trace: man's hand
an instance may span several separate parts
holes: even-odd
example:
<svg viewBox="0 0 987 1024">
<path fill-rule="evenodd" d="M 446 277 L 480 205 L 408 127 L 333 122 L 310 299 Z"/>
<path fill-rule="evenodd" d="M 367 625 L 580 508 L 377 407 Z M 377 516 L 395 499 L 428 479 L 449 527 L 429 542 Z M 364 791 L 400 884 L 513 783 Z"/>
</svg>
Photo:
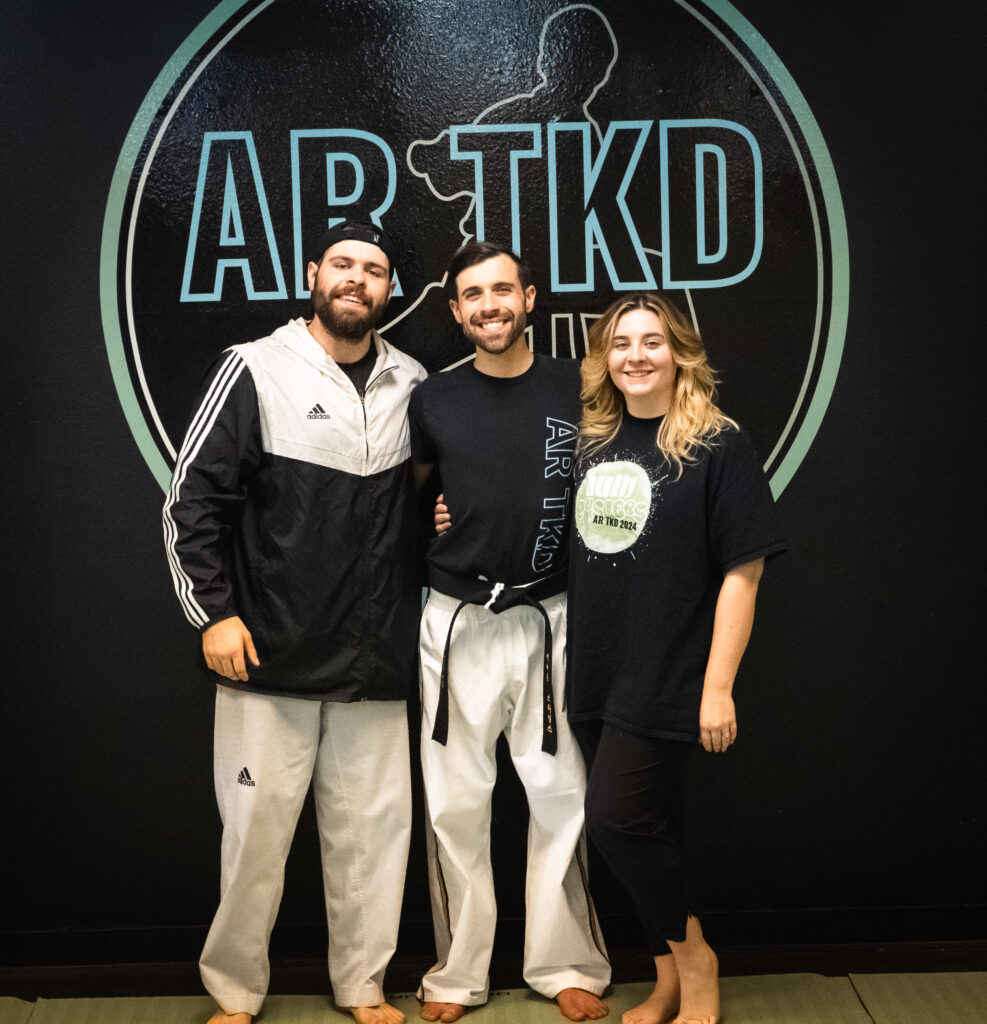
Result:
<svg viewBox="0 0 987 1024">
<path fill-rule="evenodd" d="M 437 534 L 442 534 L 451 528 L 451 516 L 448 511 L 447 507 L 444 503 L 444 494 L 438 494 L 436 501 L 434 516 L 435 529 Z"/>
<path fill-rule="evenodd" d="M 724 753 L 735 740 L 737 735 L 737 726 L 734 701 L 729 693 L 708 692 L 704 689 L 701 703 L 699 720 L 700 728 L 700 738 L 703 748 L 708 752 Z"/>
<path fill-rule="evenodd" d="M 234 616 L 211 625 L 202 635 L 203 652 L 207 666 L 212 670 L 230 680 L 247 681 L 249 677 L 246 668 L 246 657 L 257 668 L 260 664 L 250 633 L 239 616 Z"/>
</svg>

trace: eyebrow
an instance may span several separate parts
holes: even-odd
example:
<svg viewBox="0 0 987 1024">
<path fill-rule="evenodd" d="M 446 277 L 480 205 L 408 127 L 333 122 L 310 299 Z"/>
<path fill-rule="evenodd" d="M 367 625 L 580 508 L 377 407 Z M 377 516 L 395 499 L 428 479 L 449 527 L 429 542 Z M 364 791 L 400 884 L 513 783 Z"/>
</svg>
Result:
<svg viewBox="0 0 987 1024">
<path fill-rule="evenodd" d="M 333 262 L 340 261 L 350 264 L 360 263 L 365 268 L 375 268 L 387 273 L 387 267 L 374 260 L 359 261 L 350 256 L 340 255 L 329 257 Z"/>
<path fill-rule="evenodd" d="M 496 282 L 489 286 L 491 289 L 508 288 L 514 289 L 516 282 L 504 280 Z M 482 291 L 484 286 L 478 285 L 470 285 L 461 289 L 460 295 L 464 295 L 475 292 Z"/>
</svg>

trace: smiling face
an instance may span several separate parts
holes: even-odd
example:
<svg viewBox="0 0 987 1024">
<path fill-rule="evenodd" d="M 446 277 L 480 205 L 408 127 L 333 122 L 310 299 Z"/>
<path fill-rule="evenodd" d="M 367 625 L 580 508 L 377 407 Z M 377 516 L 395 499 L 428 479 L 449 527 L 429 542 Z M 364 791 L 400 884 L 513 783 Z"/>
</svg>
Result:
<svg viewBox="0 0 987 1024">
<path fill-rule="evenodd" d="M 662 319 L 650 309 L 633 309 L 623 314 L 618 320 L 608 355 L 608 369 L 614 384 L 623 394 L 629 414 L 641 418 L 656 417 L 667 413 L 673 396 L 677 366 L 667 339 Z"/>
<path fill-rule="evenodd" d="M 457 322 L 461 325 L 467 338 L 486 353 L 496 356 L 506 352 L 522 339 L 526 325 L 526 314 L 533 310 L 535 295 L 535 286 L 522 287 L 516 263 L 506 254 L 499 255 L 465 268 L 456 277 L 457 298 L 450 301 L 450 307 Z"/>
<path fill-rule="evenodd" d="M 331 245 L 318 264 L 313 262 L 308 264 L 308 284 L 311 291 L 314 314 L 325 330 L 336 340 L 358 343 L 380 322 L 384 309 L 393 289 L 388 258 L 380 248 L 367 242 L 349 239 Z"/>
</svg>

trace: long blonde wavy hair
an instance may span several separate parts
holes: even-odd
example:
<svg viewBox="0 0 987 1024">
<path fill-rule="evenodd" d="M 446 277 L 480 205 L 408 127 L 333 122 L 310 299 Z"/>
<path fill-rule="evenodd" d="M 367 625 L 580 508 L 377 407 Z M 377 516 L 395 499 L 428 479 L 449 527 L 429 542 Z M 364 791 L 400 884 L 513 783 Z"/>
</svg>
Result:
<svg viewBox="0 0 987 1024">
<path fill-rule="evenodd" d="M 671 300 L 656 293 L 637 293 L 615 300 L 589 328 L 589 353 L 582 362 L 582 391 L 583 413 L 580 427 L 579 452 L 588 454 L 612 442 L 619 431 L 626 406 L 624 396 L 614 383 L 609 372 L 608 359 L 619 321 L 625 313 L 640 309 L 652 311 L 660 320 L 676 366 L 673 394 L 669 408 L 657 432 L 656 445 L 681 476 L 684 463 L 694 461 L 700 449 L 708 447 L 718 433 L 727 427 L 737 428 L 737 424 L 716 406 L 716 378 L 698 333 Z"/>
</svg>

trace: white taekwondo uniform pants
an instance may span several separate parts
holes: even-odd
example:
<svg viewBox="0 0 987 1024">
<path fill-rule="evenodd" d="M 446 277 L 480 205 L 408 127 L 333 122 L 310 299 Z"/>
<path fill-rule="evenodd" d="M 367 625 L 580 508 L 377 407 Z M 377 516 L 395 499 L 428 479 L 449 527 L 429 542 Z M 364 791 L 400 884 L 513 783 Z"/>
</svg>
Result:
<svg viewBox="0 0 987 1024">
<path fill-rule="evenodd" d="M 373 1005 L 383 1000 L 382 979 L 396 944 L 410 838 L 411 813 L 407 710 L 404 701 L 324 702 L 250 693 L 217 686 L 214 765 L 217 798 L 223 825 L 220 903 L 199 962 L 203 984 L 225 1011 L 259 1014 L 269 982 L 268 943 L 282 895 L 286 859 L 306 792 L 313 784 L 321 848 L 329 937 L 328 967 L 335 1000 L 341 1007 Z"/>
<path fill-rule="evenodd" d="M 456 619 L 450 650 L 448 743 L 444 746 L 431 739 L 439 692 L 442 657 L 451 618 L 460 601 L 431 590 L 421 625 L 422 762 L 428 812 L 428 861 L 438 963 L 425 975 L 418 996 L 424 1000 L 473 1005 L 485 1002 L 497 911 L 490 857 L 491 798 L 496 776 L 496 741 L 504 732 L 514 765 L 526 792 L 530 813 L 527 853 L 524 979 L 536 991 L 552 999 L 563 988 L 576 987 L 601 995 L 610 981 L 610 968 L 587 887 L 584 824 L 585 767 L 561 707 L 563 695 L 566 603 L 564 594 L 542 600 L 553 634 L 553 686 L 558 748 L 554 757 L 541 751 L 543 730 L 544 620 L 535 608 L 520 606 L 496 614 L 478 605 L 465 606 Z"/>
</svg>

